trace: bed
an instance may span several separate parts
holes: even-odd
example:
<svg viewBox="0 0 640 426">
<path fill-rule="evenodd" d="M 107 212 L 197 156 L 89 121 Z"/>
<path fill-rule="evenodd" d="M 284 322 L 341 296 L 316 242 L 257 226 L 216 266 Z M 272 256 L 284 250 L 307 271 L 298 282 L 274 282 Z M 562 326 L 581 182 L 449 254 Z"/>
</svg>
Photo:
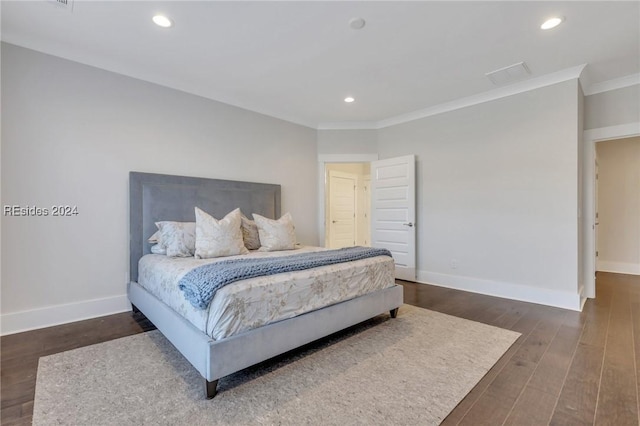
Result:
<svg viewBox="0 0 640 426">
<path fill-rule="evenodd" d="M 376 269 L 384 270 L 383 261 L 373 262 L 356 261 L 327 268 L 323 266 L 305 274 L 293 272 L 292 279 L 280 275 L 279 281 L 302 294 L 308 290 L 305 285 L 323 274 L 342 277 L 352 293 L 346 293 L 344 301 L 316 301 L 302 310 L 299 305 L 279 313 L 264 324 L 251 320 L 236 324 L 228 306 L 214 299 L 211 303 L 211 319 L 208 312 L 193 315 L 181 310 L 178 292 L 168 298 L 153 287 L 151 270 L 161 264 L 178 271 L 183 265 L 198 262 L 192 259 L 170 260 L 151 254 L 151 245 L 147 240 L 156 230 L 155 222 L 165 220 L 188 222 L 194 221 L 194 205 L 219 218 L 236 208 L 274 219 L 280 218 L 280 185 L 144 173 L 130 171 L 130 281 L 128 285 L 128 295 L 133 311 L 143 313 L 182 354 L 204 378 L 206 398 L 214 398 L 220 378 L 386 312 L 394 318 L 403 300 L 402 288 L 393 282 L 393 277 L 378 277 Z M 259 284 L 238 282 L 224 287 L 225 292 L 234 294 L 247 289 L 255 291 Z M 221 323 L 235 323 L 233 327 L 215 328 Z M 316 249 L 302 247 L 299 251 L 311 251 Z M 287 253 L 273 252 L 267 256 L 275 256 Z"/>
</svg>

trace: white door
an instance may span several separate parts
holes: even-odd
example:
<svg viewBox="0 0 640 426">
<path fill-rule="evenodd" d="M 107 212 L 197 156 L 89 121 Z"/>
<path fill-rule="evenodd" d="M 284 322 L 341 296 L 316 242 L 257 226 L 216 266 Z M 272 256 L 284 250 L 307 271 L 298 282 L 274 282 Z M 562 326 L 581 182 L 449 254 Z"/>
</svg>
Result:
<svg viewBox="0 0 640 426">
<path fill-rule="evenodd" d="M 415 182 L 415 155 L 411 155 L 395 158 L 375 161 L 371 162 L 371 191 L 372 195 L 371 214 L 371 246 L 389 249 L 393 256 L 395 263 L 396 278 L 411 281 L 415 281 Z"/>
<path fill-rule="evenodd" d="M 357 176 L 349 173 L 340 172 L 331 170 L 329 173 L 329 219 L 328 227 L 329 231 L 329 248 L 335 248 L 349 247 L 356 245 L 356 190 Z"/>
</svg>

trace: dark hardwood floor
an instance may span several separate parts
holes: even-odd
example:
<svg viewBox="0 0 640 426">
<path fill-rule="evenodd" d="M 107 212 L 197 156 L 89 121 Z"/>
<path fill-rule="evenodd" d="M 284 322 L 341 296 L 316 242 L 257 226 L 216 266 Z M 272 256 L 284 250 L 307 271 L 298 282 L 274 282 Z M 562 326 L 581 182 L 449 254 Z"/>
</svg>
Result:
<svg viewBox="0 0 640 426">
<path fill-rule="evenodd" d="M 522 336 L 518 340 L 445 420 L 444 425 L 591 425 L 639 425 L 638 393 L 640 385 L 637 371 L 640 366 L 640 276 L 597 273 L 597 299 L 588 300 L 582 313 L 469 293 L 427 285 L 403 282 L 406 303 L 520 332 Z M 45 329 L 5 336 L 0 339 L 1 385 L 1 425 L 31 424 L 37 365 L 39 357 L 146 331 L 155 328 L 143 316 L 125 313 Z"/>
</svg>

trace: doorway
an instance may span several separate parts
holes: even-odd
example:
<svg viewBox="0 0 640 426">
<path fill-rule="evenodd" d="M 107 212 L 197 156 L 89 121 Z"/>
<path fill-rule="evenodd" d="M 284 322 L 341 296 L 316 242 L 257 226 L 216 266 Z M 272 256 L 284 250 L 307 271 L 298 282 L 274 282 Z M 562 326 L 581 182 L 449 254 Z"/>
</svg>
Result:
<svg viewBox="0 0 640 426">
<path fill-rule="evenodd" d="M 339 248 L 353 246 L 370 246 L 370 190 L 369 186 L 370 178 L 370 167 L 368 162 L 360 163 L 325 163 L 325 247 L 332 248 Z"/>
<path fill-rule="evenodd" d="M 582 257 L 584 288 L 580 284 L 580 293 L 582 298 L 596 298 L 596 292 L 595 280 L 596 264 L 595 215 L 596 211 L 595 188 L 595 160 L 596 144 L 602 141 L 627 138 L 636 136 L 640 136 L 640 121 L 621 125 L 585 130 L 583 136 L 584 140 L 582 181 L 583 185 L 583 198 L 582 203 L 583 223 L 582 234 L 584 235 Z"/>
<path fill-rule="evenodd" d="M 344 171 L 339 166 L 348 163 L 370 168 L 368 174 L 363 173 L 365 185 L 362 193 L 364 197 L 364 210 L 367 220 L 355 232 L 364 231 L 363 245 L 389 249 L 394 259 L 397 278 L 414 281 L 416 268 L 415 201 L 415 155 L 410 155 L 402 157 L 379 160 L 377 154 L 322 154 L 317 157 L 319 162 L 318 175 L 319 206 L 318 225 L 321 246 L 329 247 L 329 217 L 328 208 L 329 178 L 327 170 L 331 169 L 333 165 L 338 166 L 338 171 Z M 407 235 L 404 241 L 399 241 L 399 234 Z M 398 244 L 404 245 L 405 250 L 397 250 Z M 406 210 L 399 202 L 406 200 Z M 390 229 L 389 226 L 396 226 L 398 229 Z M 379 222 L 384 222 L 381 227 Z"/>
<path fill-rule="evenodd" d="M 600 141 L 596 145 L 596 183 L 595 187 L 596 213 L 596 271 L 640 275 L 640 136 L 621 139 Z"/>
</svg>

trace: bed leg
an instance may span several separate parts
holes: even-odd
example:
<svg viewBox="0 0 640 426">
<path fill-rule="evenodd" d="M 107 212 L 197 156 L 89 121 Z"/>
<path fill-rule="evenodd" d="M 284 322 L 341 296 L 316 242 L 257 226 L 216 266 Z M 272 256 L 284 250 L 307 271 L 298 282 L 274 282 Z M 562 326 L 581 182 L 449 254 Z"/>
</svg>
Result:
<svg viewBox="0 0 640 426">
<path fill-rule="evenodd" d="M 135 314 L 140 313 L 140 311 L 133 303 L 132 305 L 132 313 Z"/>
<path fill-rule="evenodd" d="M 206 398 L 208 399 L 212 399 L 217 393 L 217 387 L 218 381 L 219 380 L 209 381 L 205 379 L 205 384 Z"/>
<path fill-rule="evenodd" d="M 391 318 L 396 318 L 397 316 L 397 315 L 399 308 L 395 308 L 395 309 L 390 310 L 390 314 Z"/>
</svg>

